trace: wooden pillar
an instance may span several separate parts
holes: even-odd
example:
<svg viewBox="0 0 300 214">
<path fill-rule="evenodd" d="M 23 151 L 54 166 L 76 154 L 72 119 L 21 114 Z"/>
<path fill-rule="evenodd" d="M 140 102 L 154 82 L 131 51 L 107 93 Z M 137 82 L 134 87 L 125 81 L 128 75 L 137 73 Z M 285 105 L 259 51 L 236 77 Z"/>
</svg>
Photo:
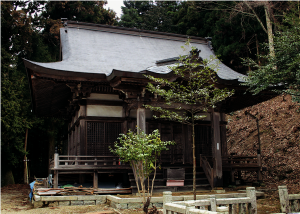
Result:
<svg viewBox="0 0 300 214">
<path fill-rule="evenodd" d="M 72 154 L 70 152 L 71 146 L 71 136 L 69 132 L 68 133 L 68 153 L 67 154 L 68 156 Z M 71 121 L 68 125 L 68 132 L 70 130 L 71 126 Z"/>
<path fill-rule="evenodd" d="M 79 117 L 81 117 L 79 124 L 80 128 L 80 132 L 79 136 L 80 142 L 80 155 L 87 155 L 87 151 L 86 144 L 87 144 L 86 139 L 86 122 L 84 118 L 86 115 L 86 106 L 84 105 L 80 105 L 80 108 L 79 113 L 80 111 Z"/>
<path fill-rule="evenodd" d="M 58 170 L 54 170 L 54 177 L 53 184 L 53 188 L 58 188 Z"/>
<path fill-rule="evenodd" d="M 59 162 L 58 160 L 59 158 L 58 153 L 55 153 L 54 156 L 54 179 L 53 186 L 54 188 L 58 188 L 58 170 L 57 170 Z"/>
<path fill-rule="evenodd" d="M 222 164 L 221 144 L 220 127 L 220 113 L 216 112 L 215 113 L 213 110 L 211 119 L 213 135 L 212 133 L 212 151 L 213 160 L 214 180 L 214 187 L 218 187 L 223 186 Z"/>
<path fill-rule="evenodd" d="M 96 171 L 98 170 L 94 171 L 93 182 L 93 188 L 98 188 L 98 171 Z"/>
<path fill-rule="evenodd" d="M 223 156 L 228 156 L 227 142 L 226 137 L 226 123 L 225 123 L 220 126 L 221 132 L 221 142 L 222 156 L 225 157 Z M 221 117 L 221 121 L 224 122 L 226 121 L 225 113 L 221 113 L 220 115 Z"/>
<path fill-rule="evenodd" d="M 128 130 L 128 122 L 126 119 L 123 123 L 122 129 L 122 133 L 125 134 L 127 134 Z"/>
<path fill-rule="evenodd" d="M 137 132 L 139 133 L 141 130 L 141 132 L 145 132 L 146 134 L 146 119 L 145 108 L 143 108 L 139 107 L 137 110 L 137 128 L 138 128 Z"/>
</svg>

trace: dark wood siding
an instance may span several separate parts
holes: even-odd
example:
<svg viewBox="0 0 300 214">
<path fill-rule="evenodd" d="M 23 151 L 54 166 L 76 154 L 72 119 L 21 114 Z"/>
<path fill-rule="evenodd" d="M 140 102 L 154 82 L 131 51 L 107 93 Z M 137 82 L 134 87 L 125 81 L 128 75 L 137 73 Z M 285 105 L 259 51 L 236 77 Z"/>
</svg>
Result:
<svg viewBox="0 0 300 214">
<path fill-rule="evenodd" d="M 195 139 L 196 153 L 196 157 L 198 161 L 200 157 L 200 154 L 207 156 L 212 156 L 212 150 L 211 131 L 211 126 L 199 125 L 197 126 L 195 126 Z"/>
</svg>

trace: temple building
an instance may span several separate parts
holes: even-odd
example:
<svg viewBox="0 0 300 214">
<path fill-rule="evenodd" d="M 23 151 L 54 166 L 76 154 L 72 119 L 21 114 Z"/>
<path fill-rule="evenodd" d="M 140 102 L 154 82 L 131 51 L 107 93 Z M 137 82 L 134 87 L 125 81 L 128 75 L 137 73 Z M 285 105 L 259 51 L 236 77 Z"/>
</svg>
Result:
<svg viewBox="0 0 300 214">
<path fill-rule="evenodd" d="M 168 66 L 176 64 L 178 55 L 188 55 L 190 50 L 181 48 L 189 38 L 190 45 L 200 50 L 200 57 L 205 59 L 215 55 L 210 39 L 197 37 L 166 33 L 70 21 L 65 21 L 64 26 L 60 29 L 61 51 L 61 61 L 45 63 L 24 60 L 30 84 L 34 114 L 41 117 L 62 117 L 69 121 L 68 134 L 68 154 L 55 154 L 51 167 L 54 174 L 54 186 L 58 185 L 61 175 L 83 174 L 92 178 L 96 188 L 101 182 L 101 178 L 109 174 L 118 177 L 123 185 L 135 188 L 135 182 L 132 182 L 132 172 L 129 164 L 122 163 L 109 150 L 117 139 L 120 133 L 126 133 L 129 129 L 134 130 L 137 126 L 148 133 L 156 129 L 160 131 L 162 140 L 173 140 L 177 143 L 167 151 L 163 152 L 159 160 L 162 166 L 155 184 L 157 190 L 171 189 L 175 191 L 192 190 L 192 142 L 191 127 L 179 123 L 154 119 L 153 112 L 143 107 L 144 103 L 160 105 L 164 102 L 160 97 L 147 91 L 146 87 L 149 80 L 144 75 L 150 75 L 177 80 Z M 243 82 L 243 75 L 233 70 L 221 63 L 216 70 L 218 82 L 217 87 L 224 87 L 235 90 L 235 94 L 221 103 L 216 108 L 204 113 L 207 117 L 197 125 L 196 130 L 197 189 L 214 187 L 223 185 L 224 172 L 235 169 L 223 161 L 228 157 L 226 141 L 226 125 L 225 114 L 234 111 L 253 105 L 270 97 L 262 95 L 254 96 L 247 92 L 246 87 L 239 84 Z M 183 179 L 185 185 L 167 187 L 166 180 Z M 248 169 L 260 170 L 259 160 Z M 184 173 L 182 178 L 176 177 L 176 170 Z"/>
</svg>

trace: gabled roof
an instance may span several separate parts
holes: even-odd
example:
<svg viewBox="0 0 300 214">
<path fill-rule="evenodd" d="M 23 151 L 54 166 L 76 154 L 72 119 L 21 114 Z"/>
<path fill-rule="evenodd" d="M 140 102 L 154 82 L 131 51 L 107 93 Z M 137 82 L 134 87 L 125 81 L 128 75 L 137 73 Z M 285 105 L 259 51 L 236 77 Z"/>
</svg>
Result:
<svg viewBox="0 0 300 214">
<path fill-rule="evenodd" d="M 68 21 L 67 26 L 60 29 L 60 33 L 62 52 L 62 61 L 58 62 L 43 63 L 24 60 L 27 67 L 33 70 L 37 70 L 43 73 L 54 73 L 63 76 L 83 76 L 92 78 L 105 75 L 108 79 L 112 79 L 115 75 L 113 71 L 120 71 L 125 74 L 127 72 L 134 73 L 147 72 L 159 74 L 166 74 L 172 71 L 167 67 L 171 65 L 158 65 L 157 62 L 176 57 L 180 55 L 188 55 L 190 50 L 188 47 L 184 52 L 182 48 L 189 37 L 187 36 L 167 33 L 155 32 L 101 25 Z M 190 41 L 191 45 L 201 50 L 200 55 L 203 59 L 208 58 L 214 54 L 210 45 L 210 41 L 206 39 L 198 37 L 190 37 Z M 218 76 L 222 80 L 234 80 L 242 82 L 242 74 L 238 73 L 221 63 L 216 71 Z"/>
<path fill-rule="evenodd" d="M 55 116 L 66 115 L 67 108 L 71 109 L 77 106 L 71 105 L 69 100 L 72 96 L 71 90 L 74 84 L 80 84 L 86 90 L 98 91 L 97 87 L 110 87 L 109 91 L 114 87 L 119 84 L 122 78 L 130 81 L 123 87 L 136 87 L 131 82 L 133 76 L 136 83 L 146 84 L 144 74 L 151 74 L 157 77 L 173 77 L 171 70 L 167 67 L 176 64 L 176 58 L 180 55 L 189 55 L 191 48 L 187 48 L 184 52 L 182 48 L 189 37 L 191 46 L 201 50 L 200 57 L 204 59 L 214 55 L 209 39 L 197 37 L 190 37 L 183 35 L 149 31 L 102 25 L 70 21 L 64 27 L 60 29 L 61 48 L 62 60 L 58 62 L 44 63 L 31 61 L 24 59 L 25 66 L 26 66 L 31 89 L 31 94 L 34 112 L 39 116 Z M 218 80 L 221 85 L 228 85 L 234 86 L 243 81 L 243 75 L 220 63 L 217 70 Z"/>
</svg>

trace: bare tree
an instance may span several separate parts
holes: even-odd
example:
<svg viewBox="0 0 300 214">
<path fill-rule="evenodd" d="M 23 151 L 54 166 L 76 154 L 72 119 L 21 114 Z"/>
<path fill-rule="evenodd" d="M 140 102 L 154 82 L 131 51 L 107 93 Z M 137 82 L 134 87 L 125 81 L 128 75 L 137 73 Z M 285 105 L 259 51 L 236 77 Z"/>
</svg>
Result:
<svg viewBox="0 0 300 214">
<path fill-rule="evenodd" d="M 282 11 L 285 7 L 286 3 L 282 2 L 264 1 L 251 1 L 243 0 L 232 5 L 227 3 L 217 2 L 211 3 L 218 6 L 209 6 L 209 3 L 204 4 L 199 7 L 199 9 L 212 10 L 218 10 L 225 11 L 229 13 L 229 20 L 230 20 L 238 15 L 246 16 L 251 17 L 257 20 L 265 33 L 267 34 L 268 38 L 269 49 L 269 53 L 271 56 L 275 56 L 274 48 L 273 33 L 274 26 L 277 22 L 276 16 L 274 11 Z M 262 19 L 262 15 L 258 13 L 259 9 L 263 9 L 261 10 L 264 11 L 265 21 Z M 190 3 L 195 6 L 197 3 Z M 241 19 L 241 24 L 243 21 Z"/>
</svg>

